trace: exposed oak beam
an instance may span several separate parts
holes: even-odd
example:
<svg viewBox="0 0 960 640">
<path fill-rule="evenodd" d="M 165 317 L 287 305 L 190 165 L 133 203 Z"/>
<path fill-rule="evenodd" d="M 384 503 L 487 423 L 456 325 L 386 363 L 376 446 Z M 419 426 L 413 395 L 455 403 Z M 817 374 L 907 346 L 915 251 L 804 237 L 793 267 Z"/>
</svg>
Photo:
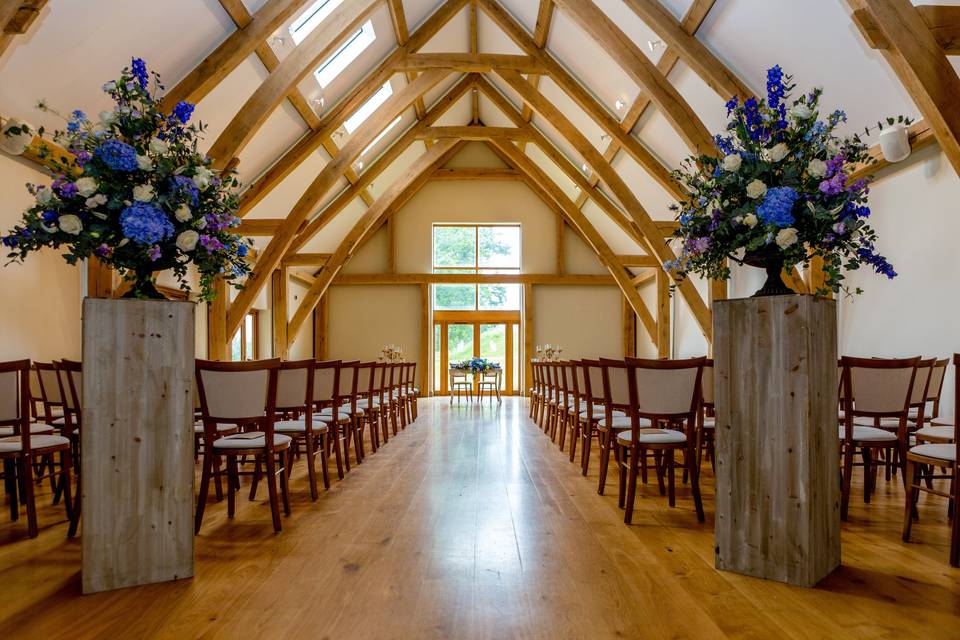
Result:
<svg viewBox="0 0 960 640">
<path fill-rule="evenodd" d="M 514 127 L 461 126 L 428 127 L 418 135 L 418 139 L 436 139 L 453 138 L 463 140 L 485 140 L 496 137 L 514 140 L 526 140 L 530 138 L 526 130 Z"/>
<path fill-rule="evenodd" d="M 421 71 L 434 68 L 447 68 L 451 70 L 467 73 L 472 72 L 488 72 L 498 68 L 509 68 L 525 73 L 543 72 L 544 68 L 534 57 L 520 55 L 485 53 L 422 53 L 407 55 L 396 67 L 398 71 Z"/>
<path fill-rule="evenodd" d="M 490 168 L 441 168 L 436 170 L 431 176 L 431 180 L 464 180 L 468 181 L 481 180 L 513 180 L 522 179 L 521 173 L 514 169 Z"/>
<path fill-rule="evenodd" d="M 16 36 L 25 34 L 38 18 L 40 13 L 47 3 L 47 0 L 0 0 L 0 54 L 1 56 L 10 45 Z"/>
<path fill-rule="evenodd" d="M 875 173 L 890 166 L 903 166 L 898 164 L 891 163 L 884 158 L 878 143 L 869 148 L 868 154 L 875 162 L 861 164 L 849 176 L 849 181 L 854 181 Z M 937 142 L 932 130 L 926 120 L 922 120 L 909 126 L 909 142 L 913 153 Z"/>
<path fill-rule="evenodd" d="M 421 284 L 526 284 L 549 285 L 616 286 L 616 282 L 611 276 L 600 274 L 448 274 L 422 273 L 384 273 L 358 274 L 338 274 L 332 281 L 332 285 L 367 285 L 390 284 L 400 285 Z"/>
</svg>

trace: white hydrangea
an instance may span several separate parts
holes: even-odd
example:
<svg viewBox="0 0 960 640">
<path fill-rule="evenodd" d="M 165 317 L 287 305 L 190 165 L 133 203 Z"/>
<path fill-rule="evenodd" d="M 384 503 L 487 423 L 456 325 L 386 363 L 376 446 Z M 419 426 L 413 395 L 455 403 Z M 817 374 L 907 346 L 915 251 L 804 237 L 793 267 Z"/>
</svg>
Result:
<svg viewBox="0 0 960 640">
<path fill-rule="evenodd" d="M 806 104 L 798 101 L 790 110 L 790 114 L 797 120 L 806 120 L 813 116 L 813 110 Z"/>
<path fill-rule="evenodd" d="M 743 217 L 743 222 L 747 227 L 752 228 L 756 226 L 758 222 L 758 220 L 755 214 L 749 213 Z"/>
<path fill-rule="evenodd" d="M 89 198 L 85 202 L 85 204 L 88 209 L 94 209 L 100 206 L 105 205 L 108 201 L 108 197 L 104 194 L 97 194 Z"/>
<path fill-rule="evenodd" d="M 48 205 L 53 199 L 54 194 L 50 188 L 40 188 L 36 194 L 36 201 L 43 205 Z"/>
<path fill-rule="evenodd" d="M 157 138 L 153 138 L 149 143 L 148 147 L 151 152 L 155 154 L 163 154 L 167 152 L 170 146 L 164 141 Z"/>
<path fill-rule="evenodd" d="M 137 163 L 140 170 L 147 171 L 153 171 L 153 162 L 148 156 L 137 154 Z"/>
<path fill-rule="evenodd" d="M 192 179 L 193 183 L 198 189 L 203 190 L 209 187 L 213 174 L 210 170 L 204 167 L 201 167 L 197 169 L 195 174 Z"/>
<path fill-rule="evenodd" d="M 768 149 L 766 155 L 769 160 L 773 162 L 779 162 L 788 155 L 789 149 L 787 145 L 781 142 Z"/>
</svg>

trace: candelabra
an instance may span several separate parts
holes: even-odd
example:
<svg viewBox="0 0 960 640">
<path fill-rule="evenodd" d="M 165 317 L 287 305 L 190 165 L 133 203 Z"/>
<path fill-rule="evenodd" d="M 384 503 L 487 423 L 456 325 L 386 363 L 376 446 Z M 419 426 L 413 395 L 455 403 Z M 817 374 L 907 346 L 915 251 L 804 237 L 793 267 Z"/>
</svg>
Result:
<svg viewBox="0 0 960 640">
<path fill-rule="evenodd" d="M 563 348 L 558 345 L 545 344 L 544 346 L 537 345 L 535 349 L 535 360 L 541 362 L 554 362 L 562 359 Z"/>
<path fill-rule="evenodd" d="M 401 346 L 391 344 L 383 347 L 378 357 L 378 362 L 395 363 L 404 362 L 403 350 Z"/>
</svg>

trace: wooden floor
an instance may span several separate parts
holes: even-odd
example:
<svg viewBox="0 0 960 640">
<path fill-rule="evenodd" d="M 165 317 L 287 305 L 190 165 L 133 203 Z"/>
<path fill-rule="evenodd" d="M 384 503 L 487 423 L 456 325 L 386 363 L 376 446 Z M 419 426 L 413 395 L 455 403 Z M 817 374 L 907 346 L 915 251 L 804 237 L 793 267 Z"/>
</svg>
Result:
<svg viewBox="0 0 960 640">
<path fill-rule="evenodd" d="M 62 509 L 52 509 L 44 496 L 39 539 L 26 539 L 24 522 L 12 523 L 0 512 L 0 638 L 590 638 L 940 638 L 960 637 L 960 570 L 948 567 L 945 501 L 923 497 L 912 544 L 900 543 L 902 491 L 897 483 L 884 483 L 870 506 L 855 500 L 843 532 L 843 566 L 814 589 L 805 590 L 713 570 L 712 477 L 704 478 L 707 523 L 698 525 L 686 489 L 672 510 L 650 485 L 642 489 L 633 526 L 625 526 L 616 505 L 615 474 L 606 498 L 596 494 L 596 464 L 587 479 L 526 417 L 526 403 L 506 397 L 502 406 L 450 405 L 443 399 L 423 400 L 419 420 L 311 504 L 301 463 L 294 472 L 292 516 L 284 519 L 282 534 L 273 535 L 267 505 L 243 500 L 236 519 L 227 521 L 224 504 L 210 503 L 202 533 L 197 539 L 197 575 L 191 580 L 80 597 L 80 541 L 66 541 Z"/>
</svg>

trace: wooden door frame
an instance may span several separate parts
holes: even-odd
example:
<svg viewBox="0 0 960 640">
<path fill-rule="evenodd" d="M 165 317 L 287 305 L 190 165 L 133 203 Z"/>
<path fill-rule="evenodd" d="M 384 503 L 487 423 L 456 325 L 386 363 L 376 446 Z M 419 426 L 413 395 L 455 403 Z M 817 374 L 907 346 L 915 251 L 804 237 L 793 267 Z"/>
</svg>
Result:
<svg viewBox="0 0 960 640">
<path fill-rule="evenodd" d="M 449 395 L 449 379 L 448 328 L 450 324 L 465 324 L 474 326 L 473 337 L 473 352 L 476 358 L 480 351 L 480 325 L 501 324 L 505 326 L 504 344 L 505 365 L 503 373 L 504 386 L 503 395 L 521 395 L 522 379 L 518 388 L 513 388 L 513 367 L 518 366 L 513 357 L 513 333 L 520 330 L 523 312 L 519 310 L 512 311 L 490 310 L 439 311 L 435 310 L 433 314 L 434 335 L 436 335 L 436 326 L 440 325 L 440 345 L 433 345 L 435 349 L 439 346 L 441 355 L 440 362 L 441 371 L 439 388 L 433 391 L 438 395 Z M 522 353 L 520 359 L 522 363 Z"/>
</svg>

